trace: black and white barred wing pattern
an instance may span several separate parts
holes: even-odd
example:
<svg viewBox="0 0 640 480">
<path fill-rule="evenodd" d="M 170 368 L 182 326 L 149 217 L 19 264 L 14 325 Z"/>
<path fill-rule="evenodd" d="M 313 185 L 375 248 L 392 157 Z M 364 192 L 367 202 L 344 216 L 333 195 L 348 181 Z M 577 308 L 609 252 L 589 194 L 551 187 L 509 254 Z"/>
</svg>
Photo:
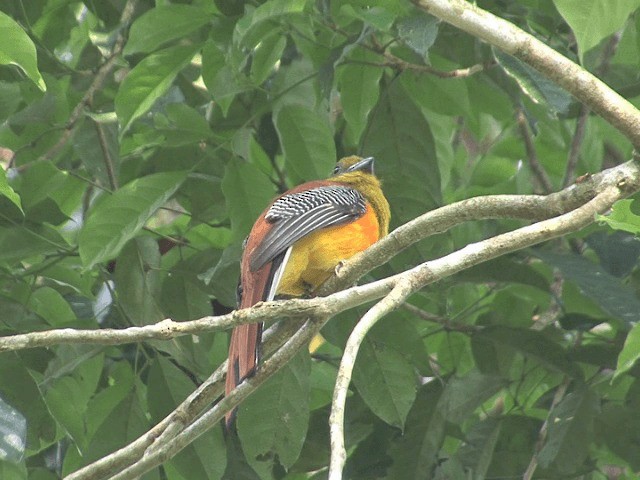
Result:
<svg viewBox="0 0 640 480">
<path fill-rule="evenodd" d="M 366 202 L 363 196 L 356 190 L 347 186 L 333 185 L 328 185 L 282 196 L 273 203 L 265 217 L 266 221 L 275 225 L 265 237 L 258 248 L 254 251 L 250 260 L 250 267 L 253 272 L 283 252 L 301 238 L 316 230 L 349 222 L 362 216 L 366 210 Z"/>
</svg>

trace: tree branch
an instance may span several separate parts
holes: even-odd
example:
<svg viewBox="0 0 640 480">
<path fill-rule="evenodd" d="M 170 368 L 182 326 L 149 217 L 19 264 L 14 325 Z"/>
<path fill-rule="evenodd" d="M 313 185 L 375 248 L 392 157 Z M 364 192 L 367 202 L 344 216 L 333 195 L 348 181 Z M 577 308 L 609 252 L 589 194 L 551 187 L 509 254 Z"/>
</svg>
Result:
<svg viewBox="0 0 640 480">
<path fill-rule="evenodd" d="M 565 89 L 627 136 L 636 148 L 640 148 L 640 112 L 629 102 L 596 77 L 534 37 L 508 22 L 464 0 L 414 0 L 416 5 L 431 14 L 525 62 Z"/>
</svg>

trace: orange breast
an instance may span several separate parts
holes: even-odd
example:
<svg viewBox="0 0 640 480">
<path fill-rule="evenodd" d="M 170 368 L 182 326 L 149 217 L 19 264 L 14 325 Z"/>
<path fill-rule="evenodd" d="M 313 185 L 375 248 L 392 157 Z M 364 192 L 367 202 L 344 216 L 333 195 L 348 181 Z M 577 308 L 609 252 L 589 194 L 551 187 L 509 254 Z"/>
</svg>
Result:
<svg viewBox="0 0 640 480">
<path fill-rule="evenodd" d="M 321 229 L 306 236 L 293 245 L 292 251 L 277 292 L 279 295 L 300 296 L 310 293 L 323 283 L 333 273 L 335 268 L 339 263 L 364 250 L 377 241 L 379 237 L 379 225 L 375 214 L 371 206 L 367 204 L 367 210 L 365 214 L 355 221 L 347 224 Z"/>
</svg>

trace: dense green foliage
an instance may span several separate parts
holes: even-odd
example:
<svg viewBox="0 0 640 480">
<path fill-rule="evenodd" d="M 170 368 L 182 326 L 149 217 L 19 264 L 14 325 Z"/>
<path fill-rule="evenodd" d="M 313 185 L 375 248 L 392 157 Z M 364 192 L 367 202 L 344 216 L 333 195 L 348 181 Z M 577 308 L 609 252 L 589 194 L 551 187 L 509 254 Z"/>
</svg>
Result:
<svg viewBox="0 0 640 480">
<path fill-rule="evenodd" d="M 616 130 L 528 66 L 429 16 L 408 1 L 206 0 L 179 2 L 140 0 L 129 13 L 124 1 L 6 0 L 0 3 L 0 143 L 4 169 L 0 169 L 0 328 L 2 335 L 70 327 L 88 329 L 149 325 L 167 317 L 180 321 L 230 311 L 234 305 L 241 242 L 257 215 L 278 191 L 329 174 L 337 157 L 355 153 L 374 156 L 390 202 L 393 228 L 435 207 L 477 195 L 545 193 L 630 158 L 632 145 Z M 468 270 L 409 298 L 415 309 L 399 309 L 377 325 L 360 350 L 346 412 L 347 460 L 345 479 L 520 478 L 535 458 L 537 478 L 632 478 L 640 468 L 640 328 L 640 283 L 637 203 L 627 199 L 602 223 L 564 239 Z M 67 474 L 129 443 L 165 416 L 226 358 L 227 332 L 123 346 L 65 345 L 0 354 L 0 478 L 48 480 Z M 349 332 L 363 309 L 336 318 L 323 330 L 326 341 L 313 355 L 301 354 L 239 408 L 237 440 L 215 428 L 144 479 L 237 479 L 321 479 L 329 458 L 328 417 L 337 363 Z M 640 103 L 640 0 L 483 0 L 476 3 L 524 29 L 599 76 L 632 102 Z M 513 220 L 468 223 L 415 245 L 363 280 L 385 276 L 522 224 Z"/>
</svg>

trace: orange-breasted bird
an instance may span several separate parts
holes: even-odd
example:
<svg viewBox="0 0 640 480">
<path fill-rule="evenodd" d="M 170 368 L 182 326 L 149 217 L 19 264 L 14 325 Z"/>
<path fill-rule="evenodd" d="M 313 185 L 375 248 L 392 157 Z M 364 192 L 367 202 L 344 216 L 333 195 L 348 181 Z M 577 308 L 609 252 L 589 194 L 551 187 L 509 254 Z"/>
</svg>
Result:
<svg viewBox="0 0 640 480">
<path fill-rule="evenodd" d="M 351 156 L 339 160 L 331 177 L 325 180 L 311 181 L 298 186 L 277 197 L 257 219 L 247 239 L 242 257 L 239 291 L 239 308 L 248 308 L 261 301 L 271 301 L 277 296 L 302 296 L 311 294 L 330 277 L 340 262 L 367 248 L 388 233 L 390 210 L 379 181 L 374 174 L 374 159 Z M 253 374 L 258 363 L 262 324 L 249 324 L 236 327 L 232 332 L 226 381 L 227 395 L 244 379 Z M 231 411 L 226 418 L 227 426 L 231 426 L 233 415 Z"/>
</svg>

